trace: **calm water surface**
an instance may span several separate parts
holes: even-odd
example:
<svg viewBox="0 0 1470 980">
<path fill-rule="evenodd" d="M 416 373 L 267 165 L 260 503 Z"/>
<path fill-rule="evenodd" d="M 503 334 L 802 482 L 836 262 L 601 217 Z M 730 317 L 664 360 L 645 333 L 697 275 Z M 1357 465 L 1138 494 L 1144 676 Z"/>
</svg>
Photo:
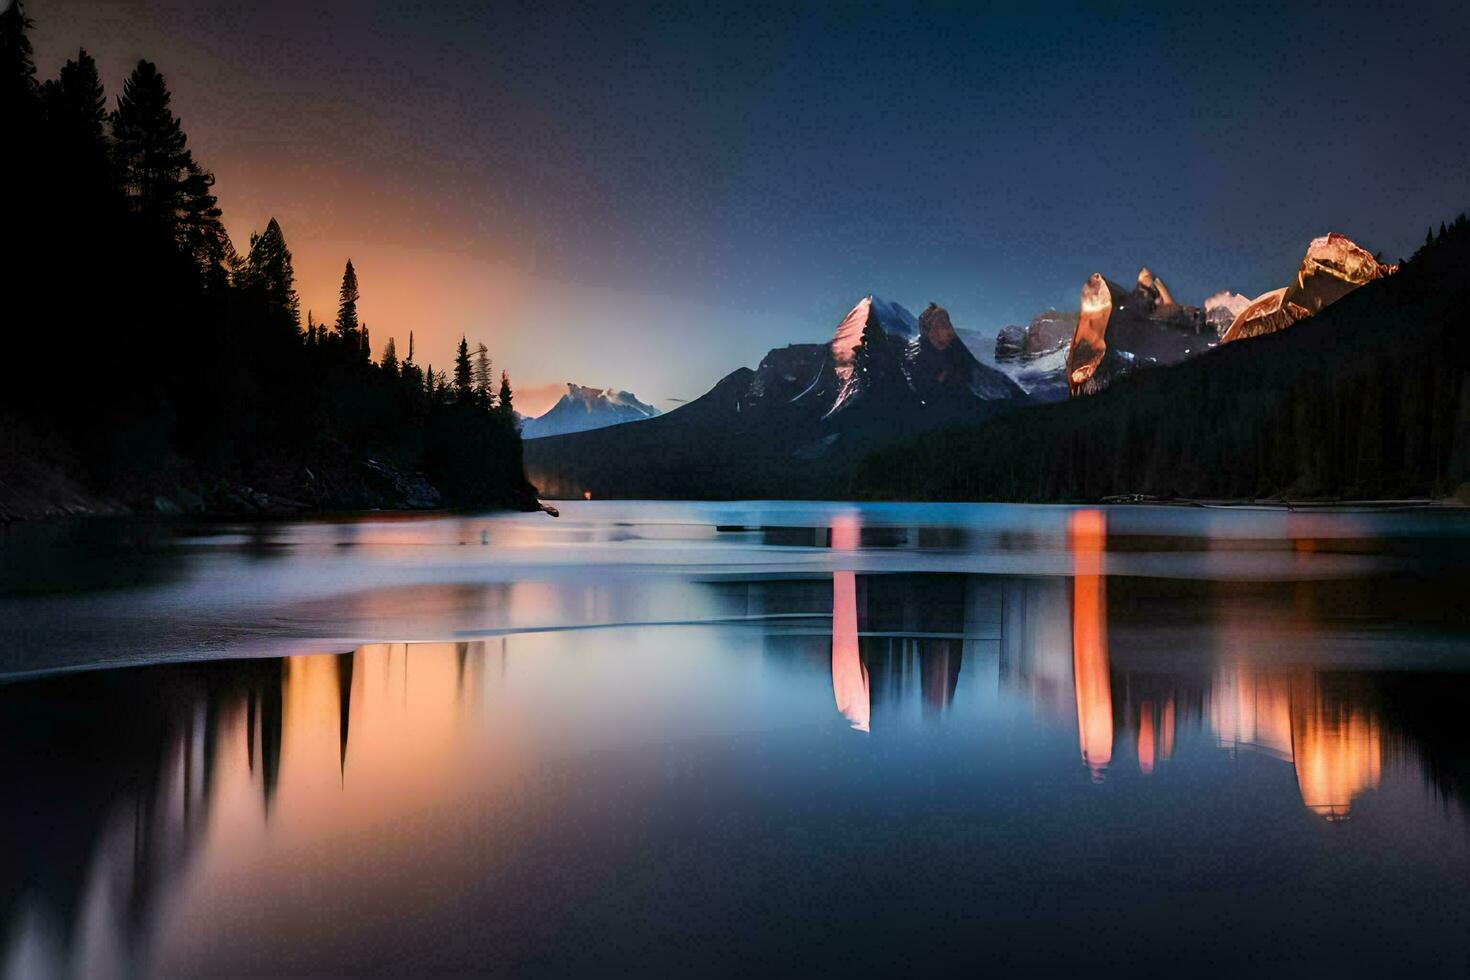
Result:
<svg viewBox="0 0 1470 980">
<path fill-rule="evenodd" d="M 1465 974 L 1470 968 L 1470 626 L 1466 589 L 1470 519 L 1460 512 L 1342 513 L 925 505 L 575 503 L 556 522 L 539 514 L 217 526 L 96 524 L 0 530 L 0 843 L 0 961 L 10 976 L 231 973 L 790 973 L 1008 969 L 1141 973 Z"/>
</svg>

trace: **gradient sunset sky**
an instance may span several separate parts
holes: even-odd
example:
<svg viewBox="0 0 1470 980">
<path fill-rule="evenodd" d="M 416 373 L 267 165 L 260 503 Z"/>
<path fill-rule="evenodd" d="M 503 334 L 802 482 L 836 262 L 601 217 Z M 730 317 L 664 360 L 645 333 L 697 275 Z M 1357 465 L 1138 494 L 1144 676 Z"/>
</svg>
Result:
<svg viewBox="0 0 1470 980">
<path fill-rule="evenodd" d="M 1426 227 L 1470 206 L 1470 76 L 1463 59 L 1469 21 L 1461 4 L 1236 4 L 817 6 L 535 4 L 239 3 L 31 0 L 38 71 L 49 78 L 80 45 L 97 57 L 110 102 L 139 56 L 160 65 L 198 160 L 215 172 L 228 229 L 238 248 L 274 214 L 293 249 L 303 307 L 330 321 L 344 259 L 354 260 L 375 347 L 415 332 L 419 361 L 447 367 L 460 332 L 484 341 L 517 383 L 522 411 L 542 409 L 563 381 L 628 389 L 666 410 L 779 344 L 825 340 L 844 313 L 869 291 L 919 310 L 931 300 L 949 307 L 956 325 L 990 332 L 1052 306 L 1075 309 L 1081 285 L 1093 270 L 1125 282 L 1145 263 L 1186 303 L 1225 287 L 1251 296 L 1286 283 L 1310 238 L 1335 229 L 1393 261 L 1421 244 Z"/>
</svg>

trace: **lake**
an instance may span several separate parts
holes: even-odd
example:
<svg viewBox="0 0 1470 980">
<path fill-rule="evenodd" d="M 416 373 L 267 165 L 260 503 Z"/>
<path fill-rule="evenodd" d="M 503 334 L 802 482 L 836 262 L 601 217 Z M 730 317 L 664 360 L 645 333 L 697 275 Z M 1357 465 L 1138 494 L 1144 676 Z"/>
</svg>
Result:
<svg viewBox="0 0 1470 980">
<path fill-rule="evenodd" d="M 551 975 L 912 972 L 920 969 L 1053 971 L 1464 975 L 1470 968 L 1470 558 L 1470 513 L 1454 509 L 1363 512 L 894 504 L 568 502 L 562 515 L 390 516 L 294 523 L 99 522 L 0 529 L 0 764 L 11 788 L 1 796 L 0 959 L 8 975 L 473 973 Z"/>
</svg>

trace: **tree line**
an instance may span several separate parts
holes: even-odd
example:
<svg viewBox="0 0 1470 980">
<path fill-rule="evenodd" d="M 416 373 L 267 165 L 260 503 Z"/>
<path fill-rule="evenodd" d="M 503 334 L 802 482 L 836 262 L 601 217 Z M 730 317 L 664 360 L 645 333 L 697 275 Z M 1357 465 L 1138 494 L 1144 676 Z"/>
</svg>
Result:
<svg viewBox="0 0 1470 980">
<path fill-rule="evenodd" d="M 335 319 L 320 323 L 309 309 L 303 325 L 287 237 L 274 217 L 239 253 L 224 230 L 211 172 L 195 159 L 163 74 L 151 61 L 139 60 L 110 106 L 93 58 L 81 49 L 50 79 L 38 80 L 25 7 L 17 1 L 0 15 L 0 103 L 8 153 L 1 155 L 9 224 L 3 257 L 11 284 L 1 336 L 10 349 L 11 379 L 0 390 L 0 405 L 10 458 L 38 454 L 87 485 L 121 499 L 145 501 L 181 488 L 207 505 L 224 500 L 222 487 L 245 485 L 270 497 L 324 507 L 394 505 L 420 473 L 454 506 L 528 504 L 510 379 L 503 370 L 496 383 L 488 350 L 463 338 L 449 372 L 418 364 L 411 330 L 403 355 L 391 336 L 375 362 L 368 324 L 359 320 L 360 285 L 350 258 L 345 265 Z"/>
</svg>

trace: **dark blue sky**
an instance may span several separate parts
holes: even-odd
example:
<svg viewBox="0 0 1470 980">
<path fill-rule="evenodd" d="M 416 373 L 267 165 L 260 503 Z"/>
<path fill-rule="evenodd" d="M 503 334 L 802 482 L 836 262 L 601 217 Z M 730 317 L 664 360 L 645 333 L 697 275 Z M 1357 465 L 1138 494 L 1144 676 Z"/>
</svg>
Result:
<svg viewBox="0 0 1470 980">
<path fill-rule="evenodd" d="M 957 325 L 990 331 L 1052 305 L 1075 308 L 1081 284 L 1093 270 L 1126 282 L 1146 263 L 1186 302 L 1225 287 L 1252 295 L 1286 282 L 1310 237 L 1336 229 L 1392 260 L 1416 248 L 1426 227 L 1470 206 L 1470 18 L 1462 4 L 1145 4 L 750 7 L 623 5 L 269 4 L 30 3 L 43 75 L 79 43 L 97 53 L 111 94 L 136 56 L 159 62 L 200 158 L 214 169 L 236 243 L 275 213 L 297 254 L 307 303 L 328 316 L 340 262 L 350 253 L 363 272 L 364 310 L 378 342 L 413 328 L 438 361 L 461 330 L 483 337 L 526 386 L 557 379 L 630 388 L 648 400 L 692 396 L 775 344 L 823 338 L 851 304 L 871 290 L 916 309 L 933 299 L 950 308 Z"/>
</svg>

